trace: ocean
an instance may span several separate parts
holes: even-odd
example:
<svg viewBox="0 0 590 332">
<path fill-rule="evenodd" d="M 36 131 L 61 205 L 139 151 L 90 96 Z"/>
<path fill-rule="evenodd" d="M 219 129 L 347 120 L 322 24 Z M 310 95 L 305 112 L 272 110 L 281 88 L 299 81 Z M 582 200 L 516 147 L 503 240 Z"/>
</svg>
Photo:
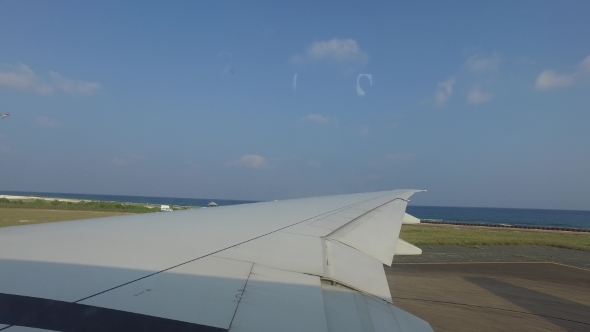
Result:
<svg viewBox="0 0 590 332">
<path fill-rule="evenodd" d="M 526 226 L 572 228 L 590 229 L 590 211 L 576 210 L 525 209 L 513 208 L 488 208 L 454 207 L 416 206 L 410 205 L 406 208 L 406 212 L 420 219 L 425 220 L 468 223 L 479 224 L 485 223 L 492 224 L 506 224 L 516 226 Z"/>
<path fill-rule="evenodd" d="M 406 208 L 408 213 L 420 219 L 436 221 L 456 222 L 480 224 L 482 223 L 503 224 L 525 226 L 556 227 L 590 229 L 590 211 L 571 210 L 528 209 L 506 208 L 487 208 L 419 206 L 410 205 Z M 214 199 L 186 198 L 161 197 L 83 194 L 27 192 L 0 191 L 0 194 L 26 196 L 35 196 L 78 199 L 124 202 L 173 205 L 190 206 L 205 206 L 210 202 L 216 202 L 219 206 L 252 203 L 256 201 L 238 200 Z"/>
</svg>

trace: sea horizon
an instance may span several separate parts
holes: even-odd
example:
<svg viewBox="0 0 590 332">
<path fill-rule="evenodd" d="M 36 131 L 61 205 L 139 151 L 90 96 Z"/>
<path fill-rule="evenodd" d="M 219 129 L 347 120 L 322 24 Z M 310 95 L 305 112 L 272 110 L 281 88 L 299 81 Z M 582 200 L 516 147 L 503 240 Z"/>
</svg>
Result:
<svg viewBox="0 0 590 332">
<path fill-rule="evenodd" d="M 489 223 L 527 226 L 575 228 L 590 229 L 590 211 L 584 210 L 549 209 L 521 208 L 441 206 L 417 205 L 408 205 L 406 212 L 422 220 L 479 224 Z M 0 195 L 26 196 L 107 201 L 147 204 L 174 205 L 204 207 L 210 202 L 214 202 L 219 206 L 253 203 L 264 201 L 211 198 L 163 197 L 154 196 L 118 195 L 42 192 L 16 191 L 0 191 Z"/>
<path fill-rule="evenodd" d="M 0 190 L 0 195 L 29 196 L 34 196 L 52 198 L 69 198 L 76 199 L 72 196 L 80 196 L 80 199 L 85 199 L 81 196 L 125 197 L 140 198 L 176 199 L 191 200 L 210 200 L 231 201 L 249 203 L 268 202 L 264 200 L 246 200 L 238 199 L 216 198 L 203 198 L 164 196 L 127 195 L 109 194 L 70 193 L 48 192 L 11 191 L 4 191 Z M 482 209 L 531 210 L 567 211 L 590 212 L 590 210 L 572 209 L 559 209 L 541 208 L 519 207 L 506 207 L 484 206 L 466 206 L 444 205 L 414 205 L 410 203 L 408 206 L 413 206 L 439 208 L 459 208 Z M 299 199 L 308 197 L 294 197 L 296 198 L 280 199 L 279 200 Z M 57 195 L 64 195 L 71 196 L 73 197 L 59 196 Z M 312 197 L 322 197 L 320 196 L 309 196 Z M 131 204 L 136 202 L 127 202 Z M 324 195 L 328 197 L 332 195 Z"/>
</svg>

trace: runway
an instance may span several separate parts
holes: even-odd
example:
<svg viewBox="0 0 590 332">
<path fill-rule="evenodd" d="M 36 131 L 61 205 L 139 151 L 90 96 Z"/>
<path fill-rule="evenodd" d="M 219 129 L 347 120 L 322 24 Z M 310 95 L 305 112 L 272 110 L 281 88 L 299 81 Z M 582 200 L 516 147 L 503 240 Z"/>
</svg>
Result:
<svg viewBox="0 0 590 332">
<path fill-rule="evenodd" d="M 487 263 L 451 262 L 449 263 L 397 263 L 385 269 L 395 305 L 429 322 L 435 331 L 590 331 L 590 270 L 551 262 L 499 262 Z"/>
</svg>

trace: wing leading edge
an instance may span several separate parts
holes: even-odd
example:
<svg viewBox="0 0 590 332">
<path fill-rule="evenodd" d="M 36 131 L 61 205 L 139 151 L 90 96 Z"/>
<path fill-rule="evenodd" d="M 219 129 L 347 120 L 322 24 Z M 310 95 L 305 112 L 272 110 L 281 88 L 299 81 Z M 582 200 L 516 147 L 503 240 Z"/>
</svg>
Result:
<svg viewBox="0 0 590 332">
<path fill-rule="evenodd" d="M 254 204 L 197 211 L 178 212 L 131 218 L 111 218 L 102 220 L 59 223 L 57 231 L 50 227 L 20 226 L 8 231 L 0 230 L 0 306 L 0 331 L 3 323 L 8 325 L 7 332 L 20 326 L 51 330 L 93 330 L 79 327 L 80 321 L 71 320 L 72 326 L 56 326 L 43 319 L 25 321 L 14 318 L 25 316 L 7 302 L 16 296 L 32 299 L 61 301 L 73 307 L 95 308 L 97 315 L 103 311 L 134 314 L 135 321 L 142 317 L 186 324 L 196 331 L 212 328 L 235 331 L 433 331 L 427 323 L 393 306 L 382 263 L 390 265 L 395 254 L 416 254 L 421 250 L 398 238 L 401 225 L 412 219 L 405 214 L 406 201 L 417 190 L 399 190 L 387 192 L 336 196 Z M 111 324 L 108 330 L 122 330 L 130 316 L 111 315 L 122 321 Z M 158 324 L 137 323 L 136 330 L 162 330 Z M 50 240 L 63 240 L 55 251 L 47 241 L 40 241 L 45 230 Z M 116 256 L 104 245 L 124 249 L 126 241 L 127 249 Z M 156 251 L 150 244 L 161 252 L 151 261 L 148 256 Z M 135 264 L 124 264 L 135 257 Z M 103 246 L 97 245 L 98 240 L 105 241 Z"/>
</svg>

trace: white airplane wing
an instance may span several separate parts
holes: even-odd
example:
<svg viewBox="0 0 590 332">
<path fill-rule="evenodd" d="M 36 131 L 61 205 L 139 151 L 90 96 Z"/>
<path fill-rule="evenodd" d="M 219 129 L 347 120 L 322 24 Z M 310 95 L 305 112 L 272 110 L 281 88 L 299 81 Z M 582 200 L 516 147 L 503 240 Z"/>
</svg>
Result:
<svg viewBox="0 0 590 332">
<path fill-rule="evenodd" d="M 417 222 L 405 213 L 406 201 L 416 190 L 393 191 L 269 202 L 200 209 L 0 228 L 0 330 L 9 332 L 22 331 L 388 331 L 433 331 L 428 323 L 393 306 L 383 264 L 390 265 L 394 254 L 418 254 L 420 249 L 398 239 L 401 223 Z"/>
</svg>

